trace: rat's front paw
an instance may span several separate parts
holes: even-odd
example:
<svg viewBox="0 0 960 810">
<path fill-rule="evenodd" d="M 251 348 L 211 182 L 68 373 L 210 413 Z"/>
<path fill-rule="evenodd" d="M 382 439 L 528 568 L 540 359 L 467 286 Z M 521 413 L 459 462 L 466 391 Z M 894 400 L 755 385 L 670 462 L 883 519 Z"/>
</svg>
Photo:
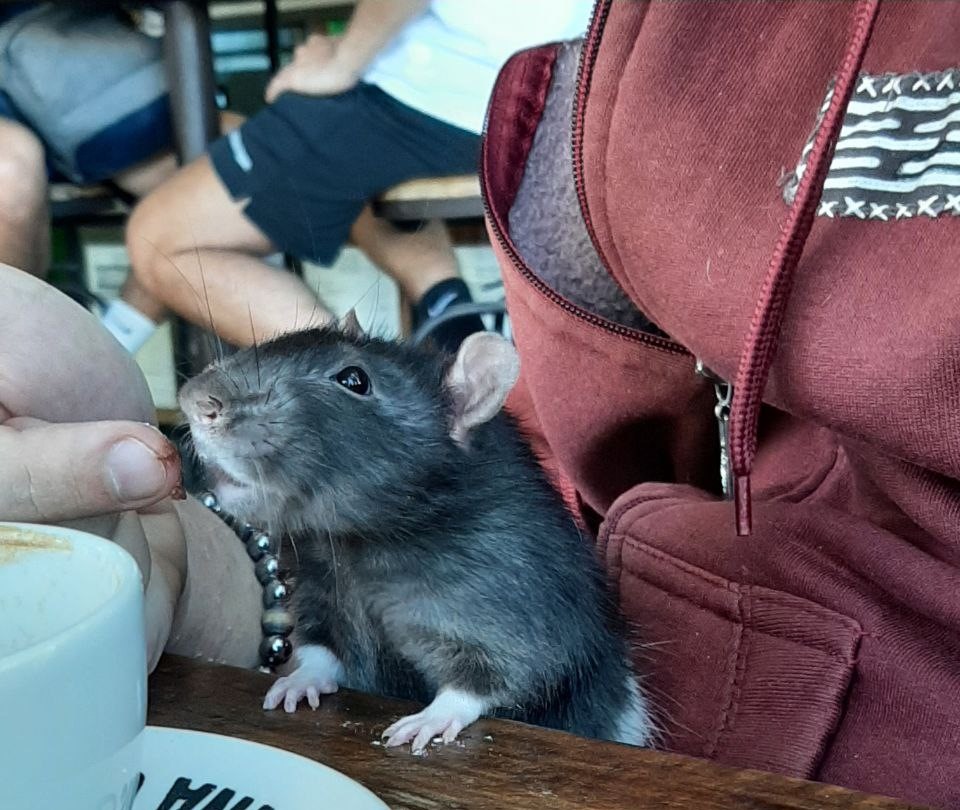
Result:
<svg viewBox="0 0 960 810">
<path fill-rule="evenodd" d="M 327 648 L 321 645 L 307 645 L 297 651 L 296 659 L 298 666 L 291 675 L 279 678 L 270 689 L 264 699 L 263 708 L 269 710 L 276 709 L 282 702 L 285 712 L 293 713 L 301 699 L 306 698 L 309 705 L 314 709 L 319 708 L 320 694 L 331 694 L 337 691 L 339 681 L 343 674 L 343 668 L 338 658 Z"/>
<path fill-rule="evenodd" d="M 282 702 L 285 712 L 294 712 L 301 699 L 306 698 L 309 705 L 314 709 L 319 708 L 320 694 L 334 694 L 339 687 L 335 680 L 317 680 L 309 673 L 304 673 L 302 669 L 298 669 L 292 675 L 279 678 L 267 693 L 264 700 L 263 708 L 270 710 L 277 708 Z"/>
<path fill-rule="evenodd" d="M 421 753 L 433 737 L 440 735 L 444 743 L 452 742 L 463 729 L 475 721 L 487 707 L 487 702 L 475 695 L 457 690 L 446 690 L 439 693 L 432 703 L 419 713 L 402 718 L 385 730 L 381 736 L 386 739 L 387 747 L 399 746 L 412 740 L 412 753 Z"/>
</svg>

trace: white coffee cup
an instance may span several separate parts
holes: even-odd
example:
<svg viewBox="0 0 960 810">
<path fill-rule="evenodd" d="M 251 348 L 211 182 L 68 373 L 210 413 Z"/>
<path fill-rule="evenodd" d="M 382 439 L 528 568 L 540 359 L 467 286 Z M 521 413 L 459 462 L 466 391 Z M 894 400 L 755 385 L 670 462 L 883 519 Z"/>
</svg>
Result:
<svg viewBox="0 0 960 810">
<path fill-rule="evenodd" d="M 130 810 L 140 777 L 139 736 L 145 724 L 147 682 L 142 579 L 134 559 L 116 544 L 82 532 L 55 527 L 0 522 L 0 807 L 11 810 Z"/>
</svg>

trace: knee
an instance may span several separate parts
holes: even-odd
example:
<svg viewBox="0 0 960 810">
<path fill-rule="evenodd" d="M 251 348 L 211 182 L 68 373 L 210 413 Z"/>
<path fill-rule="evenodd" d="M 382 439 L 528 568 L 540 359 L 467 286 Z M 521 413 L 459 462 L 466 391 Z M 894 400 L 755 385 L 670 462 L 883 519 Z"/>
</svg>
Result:
<svg viewBox="0 0 960 810">
<path fill-rule="evenodd" d="M 150 293 L 159 299 L 164 300 L 163 290 L 171 283 L 170 274 L 175 272 L 174 253 L 177 247 L 172 243 L 170 232 L 165 226 L 165 219 L 158 203 L 153 195 L 148 195 L 135 207 L 128 220 L 125 232 L 125 242 L 133 273 L 139 283 Z"/>
<path fill-rule="evenodd" d="M 27 128 L 13 121 L 0 120 L 0 215 L 8 219 L 15 217 L 34 219 L 38 204 L 46 205 L 47 189 L 44 149 L 38 138 Z"/>
</svg>

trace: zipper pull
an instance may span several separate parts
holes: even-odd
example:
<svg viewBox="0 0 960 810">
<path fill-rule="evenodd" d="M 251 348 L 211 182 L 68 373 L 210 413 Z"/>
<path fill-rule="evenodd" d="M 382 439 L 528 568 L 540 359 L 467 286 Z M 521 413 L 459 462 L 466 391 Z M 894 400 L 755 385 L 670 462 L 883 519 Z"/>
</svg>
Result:
<svg viewBox="0 0 960 810">
<path fill-rule="evenodd" d="M 696 359 L 696 373 L 713 382 L 716 398 L 714 413 L 717 422 L 720 460 L 720 479 L 723 496 L 725 500 L 730 500 L 732 496 L 732 466 L 730 454 L 729 427 L 729 416 L 733 393 L 733 386 L 721 378 L 704 365 L 702 360 Z"/>
</svg>

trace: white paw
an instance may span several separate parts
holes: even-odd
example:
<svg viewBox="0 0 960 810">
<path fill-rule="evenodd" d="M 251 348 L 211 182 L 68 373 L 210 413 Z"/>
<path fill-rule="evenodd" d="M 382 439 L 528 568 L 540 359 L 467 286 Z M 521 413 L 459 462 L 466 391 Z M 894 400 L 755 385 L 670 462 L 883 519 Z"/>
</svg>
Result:
<svg viewBox="0 0 960 810">
<path fill-rule="evenodd" d="M 299 702 L 305 698 L 313 710 L 319 707 L 321 694 L 334 694 L 338 688 L 338 682 L 343 673 L 343 668 L 338 658 L 328 648 L 318 645 L 308 645 L 297 651 L 297 668 L 289 675 L 278 679 L 266 694 L 263 704 L 263 709 L 272 710 L 283 704 L 284 711 L 291 713 L 295 711 Z"/>
<path fill-rule="evenodd" d="M 301 669 L 288 676 L 279 678 L 268 691 L 264 699 L 263 708 L 269 710 L 276 709 L 282 702 L 285 712 L 294 712 L 300 700 L 305 698 L 312 709 L 319 708 L 320 694 L 331 694 L 336 692 L 338 688 L 336 681 L 328 680 L 317 680 L 308 675 L 303 675 Z"/>
<path fill-rule="evenodd" d="M 471 694 L 455 690 L 441 691 L 430 705 L 419 713 L 402 718 L 385 730 L 381 736 L 386 739 L 386 747 L 396 747 L 412 740 L 412 753 L 421 753 L 433 737 L 440 736 L 445 744 L 452 742 L 464 728 L 474 722 L 487 707 L 487 702 Z"/>
</svg>

